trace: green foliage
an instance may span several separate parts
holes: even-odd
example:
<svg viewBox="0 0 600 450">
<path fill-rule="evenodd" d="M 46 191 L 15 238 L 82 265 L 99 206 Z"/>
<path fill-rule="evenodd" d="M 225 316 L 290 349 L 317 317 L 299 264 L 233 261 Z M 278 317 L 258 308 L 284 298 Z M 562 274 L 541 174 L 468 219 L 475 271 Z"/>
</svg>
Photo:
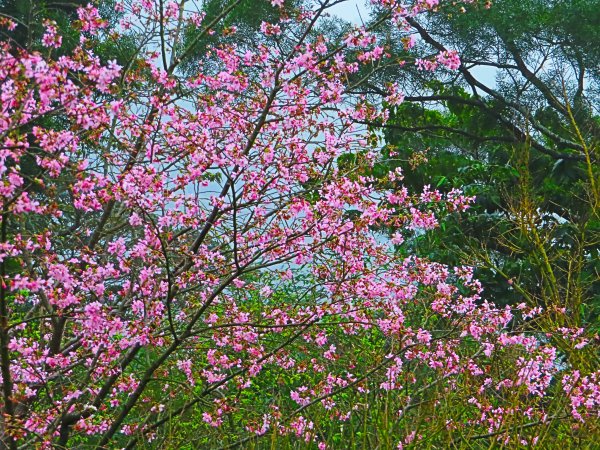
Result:
<svg viewBox="0 0 600 450">
<path fill-rule="evenodd" d="M 214 47 L 218 44 L 228 43 L 255 48 L 258 42 L 265 38 L 259 30 L 262 22 L 275 23 L 284 15 L 291 14 L 302 0 L 287 1 L 284 8 L 273 7 L 269 1 L 242 0 L 236 3 L 234 8 L 224 18 L 218 20 L 225 9 L 234 4 L 232 0 L 208 0 L 203 3 L 202 11 L 205 15 L 201 27 L 190 24 L 186 24 L 184 32 L 184 38 L 180 45 L 180 51 L 186 48 L 187 56 L 181 64 L 181 70 L 185 73 L 194 73 L 202 59 L 206 57 L 207 50 Z M 215 20 L 219 21 L 211 28 L 212 33 L 205 33 L 205 26 L 214 22 Z M 230 35 L 225 31 L 234 28 L 238 31 Z"/>
<path fill-rule="evenodd" d="M 594 323 L 600 308 L 600 275 L 597 264 L 600 236 L 598 232 L 599 206 L 598 202 L 599 160 L 598 73 L 594 68 L 600 42 L 597 2 L 591 1 L 499 0 L 489 10 L 478 4 L 467 6 L 468 14 L 461 14 L 462 5 L 446 5 L 443 13 L 419 19 L 422 29 L 417 47 L 424 57 L 440 49 L 430 46 L 432 42 L 459 51 L 464 65 L 456 76 L 444 71 L 432 74 L 404 68 L 392 70 L 369 82 L 375 85 L 396 81 L 412 92 L 403 105 L 390 108 L 390 119 L 386 126 L 384 155 L 388 158 L 388 169 L 403 168 L 403 184 L 413 191 L 419 191 L 427 184 L 444 192 L 457 187 L 478 198 L 472 208 L 461 218 L 449 217 L 439 229 L 414 237 L 407 250 L 451 264 L 465 261 L 479 266 L 477 275 L 483 282 L 487 296 L 499 304 L 513 304 L 524 301 L 533 306 L 570 305 L 574 323 Z M 480 76 L 474 69 L 491 67 L 496 80 L 495 87 L 488 76 Z M 400 39 L 390 42 L 390 52 L 403 55 Z"/>
<path fill-rule="evenodd" d="M 17 46 L 25 48 L 41 49 L 41 37 L 44 31 L 43 19 L 55 20 L 63 36 L 63 44 L 71 50 L 77 41 L 75 31 L 71 25 L 76 16 L 76 8 L 88 4 L 87 0 L 76 0 L 68 3 L 49 0 L 34 1 L 30 0 L 0 0 L 0 14 L 13 19 L 18 25 L 16 29 L 10 33 L 9 40 L 14 42 Z"/>
</svg>

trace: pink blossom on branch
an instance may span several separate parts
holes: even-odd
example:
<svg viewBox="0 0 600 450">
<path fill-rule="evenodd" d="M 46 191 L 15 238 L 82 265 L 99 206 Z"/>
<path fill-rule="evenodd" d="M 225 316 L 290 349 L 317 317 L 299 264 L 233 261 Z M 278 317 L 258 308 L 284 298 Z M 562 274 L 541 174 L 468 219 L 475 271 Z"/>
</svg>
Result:
<svg viewBox="0 0 600 450">
<path fill-rule="evenodd" d="M 42 38 L 42 46 L 48 47 L 59 48 L 62 44 L 62 36 L 57 34 L 58 30 L 57 31 L 56 23 L 51 21 L 46 21 L 44 25 L 45 27 L 45 32 Z"/>
<path fill-rule="evenodd" d="M 419 373 L 431 373 L 446 389 L 462 382 L 478 418 L 464 426 L 500 429 L 504 417 L 542 417 L 546 412 L 540 402 L 510 410 L 493 407 L 489 389 L 504 393 L 511 389 L 543 399 L 559 376 L 575 419 L 583 421 L 597 413 L 597 376 L 560 372 L 555 348 L 533 336 L 506 330 L 514 316 L 511 308 L 497 308 L 486 299 L 471 267 L 450 267 L 397 252 L 411 237 L 438 227 L 441 213 L 460 213 L 474 200 L 459 191 L 410 193 L 402 184 L 401 169 L 387 176 L 395 184 L 380 184 L 359 170 L 377 164 L 380 151 L 367 132 L 353 121 L 385 121 L 386 112 L 347 91 L 347 81 L 364 64 L 370 68 L 386 54 L 374 34 L 364 29 L 352 31 L 334 56 L 312 27 L 319 11 L 319 2 L 279 24 L 263 24 L 261 32 L 277 40 L 292 27 L 293 45 L 269 46 L 267 39 L 250 49 L 230 42 L 215 46 L 186 77 L 178 69 L 180 53 L 164 68 L 151 33 L 134 67 L 121 68 L 115 61 L 103 65 L 90 49 L 80 48 L 56 61 L 27 51 L 15 55 L 8 44 L 0 44 L 0 188 L 4 236 L 0 245 L 0 263 L 11 262 L 3 281 L 2 302 L 7 312 L 3 356 L 3 438 L 48 448 L 87 441 L 108 448 L 126 435 L 128 444 L 155 439 L 168 417 L 183 417 L 201 407 L 198 421 L 208 429 L 221 427 L 233 413 L 243 412 L 243 428 L 254 437 L 274 430 L 324 447 L 303 409 L 321 408 L 337 421 L 349 421 L 359 404 L 346 405 L 335 396 L 344 391 L 382 395 L 419 390 Z M 198 11 L 176 10 L 176 3 L 145 0 L 128 4 L 129 23 L 155 23 L 162 16 L 167 38 L 182 39 L 179 19 L 202 27 Z M 239 399 L 275 371 L 295 374 L 282 387 L 294 405 L 271 405 L 258 411 L 242 410 Z M 374 335 L 393 346 L 379 348 L 381 366 L 367 374 L 360 373 L 344 339 L 367 339 Z M 91 5 L 78 10 L 82 32 L 96 33 L 107 25 Z M 506 356 L 513 366 L 500 374 L 491 373 L 486 363 Z M 459 57 L 448 52 L 432 62 L 456 70 Z M 395 1 L 379 1 L 380 6 L 392 8 L 397 21 L 410 13 Z M 44 43 L 53 48 L 60 43 L 54 26 L 48 22 Z M 400 85 L 389 87 L 389 105 L 402 102 Z M 33 159 L 40 174 L 33 179 L 22 167 Z M 584 337 L 579 331 L 561 330 L 577 346 Z M 392 239 L 382 239 L 377 229 L 395 228 Z M 345 154 L 361 163 L 347 168 L 340 161 Z M 418 2 L 417 11 L 438 7 L 437 2 Z M 62 128 L 58 131 L 45 120 L 59 115 Z M 407 445 L 420 437 L 412 430 L 403 442 Z M 172 41 L 164 50 L 178 52 L 182 49 Z"/>
</svg>

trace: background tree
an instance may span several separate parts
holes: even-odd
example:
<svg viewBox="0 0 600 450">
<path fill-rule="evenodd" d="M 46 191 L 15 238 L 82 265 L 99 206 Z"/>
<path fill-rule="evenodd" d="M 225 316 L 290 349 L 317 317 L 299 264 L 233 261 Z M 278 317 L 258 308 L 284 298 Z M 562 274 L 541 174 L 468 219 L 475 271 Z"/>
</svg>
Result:
<svg viewBox="0 0 600 450">
<path fill-rule="evenodd" d="M 401 31 L 391 29 L 380 34 L 387 39 L 387 50 L 401 58 L 413 44 L 419 54 L 414 67 L 387 65 L 359 89 L 362 93 L 388 95 L 386 83 L 397 83 L 406 95 L 403 105 L 389 107 L 391 118 L 385 126 L 385 154 L 389 161 L 382 173 L 389 168 L 415 166 L 406 172 L 403 182 L 417 190 L 428 184 L 445 192 L 460 185 L 478 199 L 467 215 L 435 232 L 414 239 L 414 249 L 452 264 L 469 259 L 479 267 L 477 274 L 494 301 L 513 305 L 523 301 L 542 308 L 567 307 L 572 325 L 590 324 L 595 334 L 600 298 L 599 270 L 598 137 L 598 73 L 595 61 L 600 37 L 594 24 L 598 21 L 596 2 L 505 1 L 494 2 L 493 7 L 443 5 L 438 13 L 407 20 L 412 27 Z M 436 61 L 436 54 L 456 51 L 460 58 L 458 73 L 429 72 L 421 61 Z M 459 13 L 464 7 L 470 11 L 467 15 Z"/>
</svg>

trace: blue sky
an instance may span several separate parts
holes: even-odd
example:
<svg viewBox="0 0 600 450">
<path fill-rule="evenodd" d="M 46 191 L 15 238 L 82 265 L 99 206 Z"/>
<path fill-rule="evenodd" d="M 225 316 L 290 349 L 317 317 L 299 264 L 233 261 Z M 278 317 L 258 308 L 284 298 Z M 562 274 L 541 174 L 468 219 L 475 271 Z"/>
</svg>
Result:
<svg viewBox="0 0 600 450">
<path fill-rule="evenodd" d="M 334 14 L 343 19 L 350 22 L 358 25 L 362 25 L 361 19 L 361 15 L 364 20 L 368 20 L 368 9 L 365 4 L 365 0 L 348 0 L 348 1 L 338 4 L 330 8 L 329 10 L 331 14 Z"/>
</svg>

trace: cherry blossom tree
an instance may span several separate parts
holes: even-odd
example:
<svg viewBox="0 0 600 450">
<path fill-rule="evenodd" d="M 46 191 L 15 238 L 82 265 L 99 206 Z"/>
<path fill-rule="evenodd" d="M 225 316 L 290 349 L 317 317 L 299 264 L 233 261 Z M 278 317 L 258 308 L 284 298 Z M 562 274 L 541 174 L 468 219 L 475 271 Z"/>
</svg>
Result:
<svg viewBox="0 0 600 450">
<path fill-rule="evenodd" d="M 508 328 L 516 313 L 534 317 L 540 311 L 498 309 L 481 297 L 481 287 L 468 267 L 449 268 L 425 259 L 399 257 L 395 250 L 410 236 L 438 226 L 444 214 L 459 214 L 472 200 L 458 191 L 409 193 L 401 187 L 402 171 L 391 172 L 383 184 L 367 174 L 378 158 L 377 141 L 357 122 L 386 120 L 383 111 L 363 97 L 347 95 L 349 76 L 364 67 L 374 70 L 387 58 L 384 46 L 365 27 L 352 30 L 338 46 L 316 32 L 332 1 L 310 2 L 296 9 L 285 9 L 283 0 L 270 1 L 281 12 L 279 22 L 261 24 L 263 39 L 251 48 L 228 40 L 207 51 L 192 76 L 178 69 L 202 39 L 241 2 L 232 1 L 208 24 L 190 2 L 141 0 L 115 4 L 122 18 L 118 29 L 109 30 L 94 5 L 78 9 L 80 45 L 72 54 L 54 60 L 43 53 L 17 51 L 5 42 L 0 47 L 1 222 L 0 365 L 2 392 L 2 442 L 8 448 L 69 448 L 80 443 L 98 448 L 132 447 L 159 438 L 162 427 L 196 412 L 205 426 L 221 429 L 234 412 L 242 411 L 240 442 L 272 432 L 293 436 L 324 448 L 326 443 L 305 413 L 311 408 L 322 408 L 335 420 L 346 421 L 358 407 L 341 399 L 345 391 L 395 393 L 405 401 L 403 415 L 415 407 L 414 397 L 433 388 L 451 390 L 459 385 L 475 413 L 466 425 L 508 439 L 506 428 L 518 417 L 541 423 L 551 417 L 542 400 L 559 376 L 574 420 L 584 421 L 599 412 L 598 372 L 561 371 L 556 350 L 547 340 Z M 138 56 L 126 67 L 100 61 L 89 42 L 98 34 L 114 39 L 133 32 L 140 43 Z M 267 386 L 274 372 L 298 374 L 277 385 L 296 407 L 272 402 L 247 408 L 241 399 L 258 386 Z M 355 371 L 360 354 L 343 353 L 344 341 L 380 336 L 380 360 L 369 371 Z M 437 1 L 416 2 L 409 7 L 392 0 L 376 1 L 389 12 L 383 19 L 408 28 L 406 18 L 440 6 Z M 445 53 L 415 62 L 427 70 L 461 65 L 456 53 Z M 50 50 L 61 46 L 61 36 L 53 22 L 46 22 L 42 44 Z M 522 404 L 495 407 L 491 390 L 523 396 Z M 589 344 L 582 331 L 563 329 L 564 338 L 580 349 Z M 493 372 L 488 361 L 506 357 L 506 370 Z M 375 230 L 387 226 L 400 230 L 388 241 Z M 398 86 L 390 86 L 390 103 L 403 100 Z M 352 155 L 358 164 L 344 167 L 339 157 Z M 188 26 L 198 29 L 192 42 L 183 38 Z M 25 161 L 35 161 L 35 174 L 22 170 Z M 410 429 L 404 444 L 420 439 Z M 423 373 L 435 374 L 430 383 L 419 378 Z M 19 26 L 7 19 L 2 24 L 9 29 Z M 237 31 L 229 27 L 222 32 L 229 37 Z"/>
</svg>

